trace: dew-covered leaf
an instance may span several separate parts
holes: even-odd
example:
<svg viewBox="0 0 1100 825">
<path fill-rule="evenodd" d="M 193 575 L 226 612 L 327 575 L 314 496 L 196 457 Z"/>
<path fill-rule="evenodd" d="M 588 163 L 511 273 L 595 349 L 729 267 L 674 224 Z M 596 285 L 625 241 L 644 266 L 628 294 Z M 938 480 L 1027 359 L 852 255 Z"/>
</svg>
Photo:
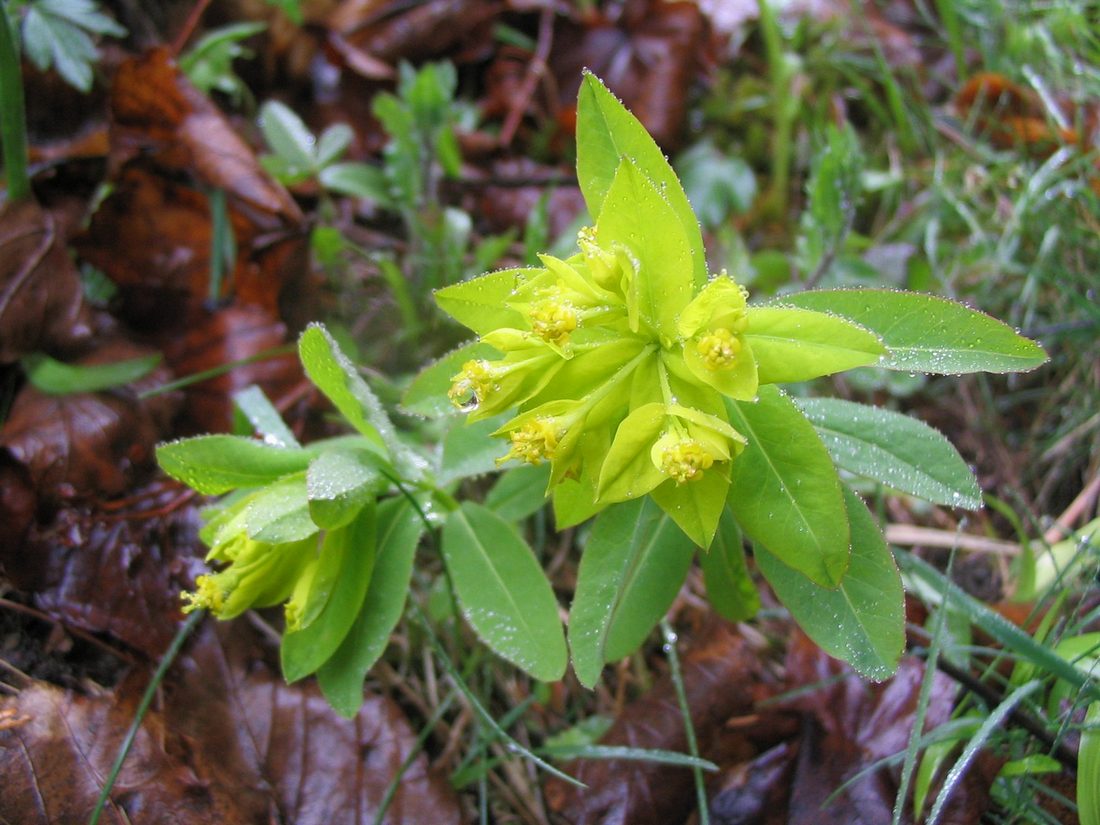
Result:
<svg viewBox="0 0 1100 825">
<path fill-rule="evenodd" d="M 878 334 L 889 351 L 879 366 L 905 371 L 950 374 L 980 371 L 997 372 L 1028 371 L 1048 361 L 1047 355 L 1038 344 L 1020 335 L 1004 323 L 966 306 L 943 298 L 916 293 L 873 289 L 837 289 L 808 291 L 782 297 L 782 303 L 840 315 Z"/>
<path fill-rule="evenodd" d="M 443 529 L 442 550 L 464 617 L 491 649 L 540 680 L 555 681 L 563 675 L 567 662 L 567 652 L 556 599 L 540 564 L 513 526 L 483 506 L 467 501 L 449 515 Z"/>
<path fill-rule="evenodd" d="M 723 512 L 714 540 L 709 549 L 700 550 L 700 560 L 708 599 L 712 607 L 722 616 L 731 621 L 744 621 L 755 615 L 760 607 L 760 598 L 747 567 L 741 532 L 731 512 L 727 509 Z"/>
<path fill-rule="evenodd" d="M 570 611 L 569 640 L 574 670 L 583 686 L 594 687 L 604 665 L 630 654 L 639 646 L 668 609 L 683 583 L 694 554 L 694 545 L 648 497 L 610 506 L 599 515 L 582 554 L 575 595 Z"/>
<path fill-rule="evenodd" d="M 838 587 L 831 589 L 823 588 L 787 565 L 760 542 L 754 543 L 757 565 L 779 598 L 806 633 L 830 655 L 848 662 L 863 676 L 880 682 L 896 670 L 905 641 L 903 592 L 899 571 L 879 529 L 862 501 L 845 487 L 845 503 L 851 528 L 851 562 Z"/>
<path fill-rule="evenodd" d="M 301 472 L 309 466 L 312 453 L 301 448 L 273 446 L 251 438 L 228 435 L 206 435 L 160 444 L 156 451 L 157 461 L 165 472 L 177 480 L 204 494 L 217 495 L 242 487 L 257 487 L 293 473 Z"/>
<path fill-rule="evenodd" d="M 885 409 L 836 399 L 802 399 L 796 403 L 813 424 L 837 465 L 850 472 L 879 481 L 895 489 L 939 504 L 976 509 L 982 506 L 981 491 L 970 469 L 954 447 L 942 434 L 920 421 Z"/>
</svg>

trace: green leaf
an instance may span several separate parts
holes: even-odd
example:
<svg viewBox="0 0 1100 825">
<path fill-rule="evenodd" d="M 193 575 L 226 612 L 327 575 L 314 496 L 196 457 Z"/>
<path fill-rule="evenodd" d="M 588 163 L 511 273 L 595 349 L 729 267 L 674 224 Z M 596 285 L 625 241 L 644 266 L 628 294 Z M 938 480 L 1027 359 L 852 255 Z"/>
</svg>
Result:
<svg viewBox="0 0 1100 825">
<path fill-rule="evenodd" d="M 306 470 L 312 457 L 311 452 L 294 447 L 278 447 L 246 437 L 225 435 L 205 435 L 162 444 L 156 448 L 156 458 L 162 469 L 169 475 L 203 494 L 218 495 L 240 487 L 256 487 L 264 485 L 288 475 Z"/>
<path fill-rule="evenodd" d="M 748 311 L 748 328 L 745 337 L 757 362 L 758 378 L 761 383 L 787 383 L 804 381 L 853 368 L 877 363 L 886 350 L 876 335 L 839 317 L 795 308 L 750 307 Z"/>
<path fill-rule="evenodd" d="M 434 291 L 435 303 L 453 318 L 479 335 L 484 335 L 499 328 L 525 329 L 526 323 L 520 311 L 507 306 L 505 302 L 512 298 L 515 291 L 526 279 L 535 277 L 544 272 L 542 268 L 519 268 L 496 271 Z"/>
<path fill-rule="evenodd" d="M 363 508 L 356 519 L 346 526 L 326 533 L 325 543 L 342 556 L 334 589 L 318 617 L 305 628 L 284 634 L 280 652 L 283 672 L 287 682 L 293 682 L 315 672 L 337 651 L 346 637 L 362 608 L 374 567 L 376 551 L 376 508 L 371 504 Z"/>
<path fill-rule="evenodd" d="M 39 352 L 21 358 L 21 365 L 30 383 L 44 393 L 58 395 L 95 392 L 130 383 L 146 375 L 160 363 L 162 357 L 159 353 L 112 363 L 81 365 L 65 364 Z"/>
<path fill-rule="evenodd" d="M 671 340 L 677 336 L 677 317 L 691 299 L 694 289 L 691 248 L 688 237 L 679 226 L 676 213 L 667 198 L 630 158 L 623 160 L 606 194 L 596 225 L 597 241 L 605 249 L 613 249 L 617 243 L 624 245 L 637 262 L 638 270 L 629 285 L 628 303 L 635 300 L 642 320 L 659 334 Z"/>
<path fill-rule="evenodd" d="M 708 599 L 713 608 L 722 616 L 731 621 L 744 621 L 755 615 L 760 607 L 760 598 L 747 567 L 741 533 L 731 511 L 727 508 L 722 514 L 718 529 L 709 550 L 703 550 L 700 555 L 701 565 Z"/>
<path fill-rule="evenodd" d="M 424 527 L 418 515 L 406 498 L 388 499 L 379 505 L 377 513 L 377 548 L 374 568 L 363 604 L 354 623 L 339 647 L 317 672 L 318 681 L 325 696 L 337 712 L 346 717 L 353 717 L 361 706 L 363 698 L 363 682 L 367 673 L 384 651 L 393 630 L 402 615 L 409 589 L 415 552 Z"/>
<path fill-rule="evenodd" d="M 495 359 L 500 357 L 500 352 L 489 344 L 474 342 L 458 347 L 424 368 L 412 381 L 402 397 L 401 408 L 410 413 L 430 417 L 458 414 L 457 410 L 448 397 L 453 377 L 460 372 L 467 361 L 483 359 Z"/>
<path fill-rule="evenodd" d="M 542 681 L 560 680 L 567 663 L 567 653 L 556 599 L 538 561 L 513 526 L 485 507 L 471 502 L 463 502 L 460 509 L 450 513 L 443 528 L 442 551 L 464 616 L 479 636 L 492 650 Z"/>
<path fill-rule="evenodd" d="M 1080 740 L 1077 771 L 1077 802 L 1080 825 L 1100 825 L 1100 702 L 1093 702 L 1088 707 Z"/>
<path fill-rule="evenodd" d="M 272 544 L 295 542 L 306 538 L 318 532 L 318 528 L 310 518 L 306 489 L 305 473 L 301 473 L 272 482 L 249 497 L 249 503 L 242 513 L 243 527 L 248 536 L 257 541 Z"/>
<path fill-rule="evenodd" d="M 580 682 L 587 687 L 595 686 L 604 664 L 630 654 L 639 646 L 668 609 L 684 581 L 694 553 L 694 545 L 650 499 L 643 498 L 608 507 L 596 520 L 582 556 L 574 599 L 570 610 L 569 639 L 574 669 Z"/>
<path fill-rule="evenodd" d="M 728 495 L 730 482 L 728 477 L 720 467 L 703 474 L 703 478 L 680 485 L 670 480 L 651 491 L 651 497 L 673 520 L 694 543 L 705 549 L 710 546 Z"/>
<path fill-rule="evenodd" d="M 879 481 L 897 490 L 940 504 L 976 510 L 982 506 L 981 491 L 970 469 L 954 447 L 942 434 L 922 422 L 889 410 L 841 400 L 823 398 L 798 400 L 798 405 L 814 426 L 836 464 L 849 472 Z"/>
<path fill-rule="evenodd" d="M 335 162 L 349 147 L 354 139 L 355 134 L 351 127 L 345 123 L 335 123 L 324 129 L 319 138 L 314 152 L 317 166 L 322 170 Z"/>
<path fill-rule="evenodd" d="M 539 465 L 525 464 L 513 468 L 503 473 L 487 494 L 485 504 L 505 520 L 518 522 L 532 515 L 545 505 L 550 475 L 550 464 L 544 463 Z"/>
<path fill-rule="evenodd" d="M 848 565 L 849 535 L 841 487 L 833 462 L 815 431 L 791 400 L 772 385 L 760 386 L 759 401 L 754 404 L 726 400 L 731 425 L 749 439 L 744 452 L 733 462 L 728 502 L 740 526 L 753 541 L 770 547 L 785 563 L 825 588 L 838 584 Z"/>
<path fill-rule="evenodd" d="M 326 329 L 321 324 L 310 324 L 299 339 L 299 353 L 304 368 L 311 381 L 333 404 L 350 424 L 370 441 L 380 447 L 393 449 L 398 443 L 395 432 L 380 403 L 356 369 Z"/>
<path fill-rule="evenodd" d="M 392 200 L 382 171 L 375 167 L 359 162 L 342 162 L 329 165 L 322 168 L 318 176 L 319 183 L 327 190 L 348 196 L 372 200 L 389 206 Z"/>
<path fill-rule="evenodd" d="M 755 543 L 757 565 L 777 595 L 804 631 L 826 652 L 849 663 L 863 676 L 878 681 L 888 678 L 896 669 L 905 641 L 903 588 L 896 564 L 872 516 L 858 496 L 845 488 L 845 502 L 851 527 L 852 547 L 851 565 L 836 589 L 827 589 L 819 586 L 785 564 L 761 543 Z"/>
<path fill-rule="evenodd" d="M 264 439 L 264 443 L 278 447 L 300 447 L 299 443 L 282 418 L 260 387 L 256 385 L 251 385 L 233 394 L 234 403 L 259 435 Z"/>
<path fill-rule="evenodd" d="M 717 149 L 709 139 L 703 139 L 679 156 L 676 166 L 679 170 L 683 186 L 700 222 L 709 228 L 717 228 L 728 220 L 731 215 L 747 213 L 755 199 L 757 191 L 756 179 L 750 166 L 741 158 L 728 155 Z"/>
<path fill-rule="evenodd" d="M 708 278 L 701 234 L 697 220 L 681 184 L 667 159 L 637 118 L 622 105 L 595 75 L 586 71 L 579 91 L 577 113 L 577 167 L 578 181 L 590 213 L 595 218 L 601 215 L 606 197 L 622 161 L 629 158 L 649 180 L 653 181 L 667 200 L 688 243 L 690 256 L 689 267 L 695 288 L 701 288 Z"/>
<path fill-rule="evenodd" d="M 276 155 L 288 164 L 290 169 L 298 173 L 314 172 L 316 168 L 315 144 L 316 138 L 299 116 L 283 103 L 273 100 L 263 103 L 260 112 L 260 126 L 266 141 Z"/>
<path fill-rule="evenodd" d="M 987 315 L 946 299 L 917 293 L 870 289 L 842 289 L 810 291 L 782 297 L 783 303 L 843 316 L 878 334 L 889 351 L 878 366 L 904 371 L 950 374 L 980 371 L 997 372 L 1028 371 L 1048 361 L 1047 355 L 1038 344 L 1021 336 L 1005 324 Z"/>
<path fill-rule="evenodd" d="M 645 495 L 667 478 L 654 463 L 651 454 L 651 449 L 665 426 L 669 414 L 667 405 L 662 403 L 649 403 L 632 410 L 617 428 L 615 436 L 602 464 L 596 494 L 602 501 L 611 502 L 620 501 Z"/>
<path fill-rule="evenodd" d="M 306 480 L 310 515 L 315 524 L 322 528 L 332 529 L 344 526 L 353 520 L 362 508 L 377 492 L 382 478 L 376 465 L 377 459 L 365 450 L 344 450 L 323 451 L 309 466 Z"/>
<path fill-rule="evenodd" d="M 443 438 L 441 462 L 436 481 L 442 487 L 460 479 L 493 473 L 498 467 L 497 461 L 508 452 L 508 441 L 491 436 L 508 418 L 504 415 L 469 423 L 463 419 L 456 419 Z"/>
</svg>

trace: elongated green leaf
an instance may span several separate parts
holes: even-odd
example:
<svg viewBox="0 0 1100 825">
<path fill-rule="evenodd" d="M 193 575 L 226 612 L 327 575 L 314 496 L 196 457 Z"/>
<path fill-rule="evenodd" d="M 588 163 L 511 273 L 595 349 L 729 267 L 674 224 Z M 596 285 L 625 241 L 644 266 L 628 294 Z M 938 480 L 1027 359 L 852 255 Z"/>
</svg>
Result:
<svg viewBox="0 0 1100 825">
<path fill-rule="evenodd" d="M 502 327 L 524 329 L 525 323 L 521 312 L 504 305 L 523 281 L 542 272 L 538 267 L 502 270 L 490 273 L 434 291 L 434 296 L 438 305 L 456 320 L 479 335 L 483 335 Z"/>
<path fill-rule="evenodd" d="M 340 162 L 323 167 L 318 176 L 319 182 L 328 190 L 353 197 L 373 200 L 388 205 L 392 199 L 383 173 L 381 169 L 359 162 Z"/>
<path fill-rule="evenodd" d="M 250 438 L 226 435 L 208 435 L 174 441 L 156 447 L 156 458 L 162 469 L 169 475 L 203 494 L 218 495 L 237 488 L 261 486 L 293 473 L 301 472 L 307 468 L 311 457 L 311 452 L 298 448 L 273 446 Z"/>
<path fill-rule="evenodd" d="M 837 399 L 803 399 L 796 402 L 814 426 L 836 464 L 849 472 L 879 481 L 900 491 L 945 505 L 975 509 L 982 507 L 981 491 L 970 469 L 954 447 L 942 434 L 922 422 L 888 410 Z"/>
<path fill-rule="evenodd" d="M 891 553 L 871 515 L 859 497 L 845 488 L 845 501 L 851 526 L 852 548 L 851 565 L 836 589 L 822 588 L 786 565 L 761 544 L 755 544 L 757 565 L 777 595 L 806 633 L 826 652 L 851 664 L 860 674 L 879 682 L 895 672 L 904 644 L 904 606 L 901 579 Z"/>
<path fill-rule="evenodd" d="M 759 401 L 754 404 L 726 400 L 732 426 L 749 439 L 745 450 L 732 464 L 728 503 L 742 529 L 753 541 L 771 548 L 783 562 L 825 588 L 836 585 L 848 567 L 849 531 L 841 487 L 833 462 L 814 429 L 789 398 L 772 385 L 760 386 Z"/>
<path fill-rule="evenodd" d="M 516 522 L 531 516 L 546 504 L 546 493 L 550 476 L 550 467 L 548 463 L 537 465 L 525 464 L 514 468 L 502 474 L 486 496 L 485 504 L 506 520 Z"/>
<path fill-rule="evenodd" d="M 922 595 L 926 600 L 931 596 L 937 605 L 942 603 L 945 593 L 951 605 L 977 627 L 1013 652 L 1018 658 L 1037 666 L 1041 671 L 1052 674 L 1066 681 L 1092 701 L 1100 700 L 1100 689 L 1093 676 L 1065 659 L 1049 647 L 1037 641 L 1021 629 L 950 581 L 928 563 L 907 552 L 900 552 L 897 557 L 898 563 L 906 577 L 923 586 Z"/>
<path fill-rule="evenodd" d="M 325 696 L 337 712 L 346 717 L 353 717 L 362 705 L 364 677 L 384 651 L 393 630 L 402 615 L 408 593 L 415 553 L 423 527 L 418 515 L 404 497 L 387 500 L 378 506 L 377 543 L 376 560 L 367 593 L 356 620 L 337 650 L 317 671 L 319 684 Z"/>
<path fill-rule="evenodd" d="M 344 526 L 353 520 L 365 503 L 375 495 L 383 481 L 372 455 L 364 450 L 330 450 L 322 453 L 311 463 L 307 472 L 307 493 L 311 519 L 321 528 L 331 529 Z"/>
<path fill-rule="evenodd" d="M 1077 771 L 1077 802 L 1080 825 L 1100 825 L 1100 701 L 1089 704 L 1080 741 Z"/>
<path fill-rule="evenodd" d="M 271 403 L 260 387 L 256 385 L 251 385 L 233 394 L 233 401 L 236 406 L 247 419 L 257 434 L 263 437 L 265 443 L 278 447 L 300 447 L 299 443 L 282 418 L 278 411 Z"/>
<path fill-rule="evenodd" d="M 495 359 L 500 357 L 501 353 L 490 345 L 479 342 L 471 342 L 453 350 L 423 369 L 413 380 L 402 397 L 401 406 L 407 412 L 434 418 L 459 412 L 447 396 L 454 376 L 460 372 L 467 361 L 482 359 Z"/>
<path fill-rule="evenodd" d="M 442 550 L 464 617 L 491 649 L 540 680 L 553 681 L 561 678 L 567 663 L 567 651 L 556 599 L 539 563 L 513 526 L 485 507 L 471 502 L 463 502 L 460 509 L 449 514 L 443 529 Z"/>
<path fill-rule="evenodd" d="M 367 504 L 352 523 L 326 534 L 325 543 L 333 542 L 343 557 L 333 590 L 319 616 L 308 626 L 301 630 L 284 633 L 280 652 L 283 672 L 287 682 L 293 682 L 316 671 L 338 650 L 357 618 L 363 605 L 375 564 L 377 529 L 376 508 L 371 504 Z"/>
<path fill-rule="evenodd" d="M 605 663 L 627 656 L 636 649 L 666 612 L 684 581 L 694 553 L 694 545 L 650 499 L 644 498 L 610 506 L 596 520 L 582 556 L 574 599 L 570 610 L 569 639 L 574 669 L 583 686 L 594 687 Z"/>
<path fill-rule="evenodd" d="M 595 219 L 601 215 L 606 197 L 622 161 L 628 158 L 634 162 L 645 176 L 655 183 L 670 205 L 688 242 L 690 253 L 689 267 L 694 285 L 701 289 L 707 278 L 705 255 L 699 225 L 682 186 L 666 157 L 642 125 L 603 84 L 595 75 L 586 72 L 579 91 L 577 113 L 577 171 L 579 184 L 591 216 Z"/>
<path fill-rule="evenodd" d="M 760 607 L 760 598 L 747 567 L 741 533 L 731 512 L 727 509 L 723 512 L 714 540 L 709 549 L 701 551 L 700 558 L 708 600 L 717 612 L 730 621 L 743 621 L 755 615 Z"/>
<path fill-rule="evenodd" d="M 613 249 L 616 244 L 623 244 L 637 261 L 638 271 L 629 286 L 628 302 L 636 300 L 641 319 L 659 334 L 671 339 L 676 335 L 678 315 L 691 299 L 694 287 L 691 250 L 688 238 L 678 225 L 676 213 L 666 197 L 630 158 L 623 160 L 604 199 L 604 207 L 595 224 L 598 243 L 605 249 Z"/>
<path fill-rule="evenodd" d="M 878 334 L 889 351 L 878 366 L 899 370 L 944 374 L 954 374 L 979 371 L 1004 372 L 1031 370 L 1046 362 L 1048 356 L 1038 344 L 1021 336 L 1005 324 L 987 315 L 950 300 L 917 293 L 870 289 L 839 289 L 810 291 L 782 297 L 783 303 L 843 316 Z"/>
<path fill-rule="evenodd" d="M 351 425 L 371 442 L 388 452 L 401 472 L 408 478 L 417 478 L 420 474 L 418 462 L 410 456 L 408 448 L 401 443 L 383 407 L 357 370 L 324 327 L 319 324 L 310 324 L 299 339 L 299 352 L 302 363 L 310 379 L 329 399 Z"/>
<path fill-rule="evenodd" d="M 875 364 L 886 350 L 876 335 L 837 316 L 790 307 L 751 307 L 748 311 L 748 330 L 745 337 L 757 362 L 758 379 L 762 383 L 786 383 L 804 381 L 861 366 Z"/>
<path fill-rule="evenodd" d="M 130 383 L 149 373 L 163 359 L 159 353 L 132 359 L 110 363 L 83 365 L 66 364 L 41 353 L 26 356 L 20 361 L 30 383 L 44 393 L 58 395 L 95 392 Z"/>
</svg>

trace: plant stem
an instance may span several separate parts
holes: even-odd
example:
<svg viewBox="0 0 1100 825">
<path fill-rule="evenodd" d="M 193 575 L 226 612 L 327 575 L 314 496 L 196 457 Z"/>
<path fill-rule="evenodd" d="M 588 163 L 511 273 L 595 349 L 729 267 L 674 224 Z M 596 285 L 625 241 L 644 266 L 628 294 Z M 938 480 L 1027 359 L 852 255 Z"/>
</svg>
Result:
<svg viewBox="0 0 1100 825">
<path fill-rule="evenodd" d="M 29 198 L 31 194 L 31 188 L 27 162 L 27 144 L 24 97 L 19 53 L 8 15 L 7 3 L 0 7 L 0 139 L 8 192 L 8 201 L 13 202 Z"/>
<path fill-rule="evenodd" d="M 204 611 L 196 609 L 180 627 L 176 635 L 161 660 L 140 701 L 133 720 L 120 748 L 118 754 L 91 815 L 89 819 L 89 825 L 96 825 L 109 798 L 110 794 L 140 728 L 145 715 L 168 669 L 178 654 L 185 640 L 205 615 Z"/>
<path fill-rule="evenodd" d="M 700 825 L 709 825 L 709 809 L 702 769 L 699 763 L 700 755 L 695 730 L 693 725 L 676 647 L 677 637 L 667 618 L 661 620 L 660 626 L 665 650 L 668 657 L 671 677 L 684 723 L 688 752 L 696 762 L 692 767 L 697 800 L 698 818 Z"/>
</svg>

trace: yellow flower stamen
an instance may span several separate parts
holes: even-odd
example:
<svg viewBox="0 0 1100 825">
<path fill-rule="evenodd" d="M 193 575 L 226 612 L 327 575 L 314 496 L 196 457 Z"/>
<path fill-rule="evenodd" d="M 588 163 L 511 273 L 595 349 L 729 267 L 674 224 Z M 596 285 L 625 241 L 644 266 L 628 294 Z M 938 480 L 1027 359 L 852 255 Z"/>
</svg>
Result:
<svg viewBox="0 0 1100 825">
<path fill-rule="evenodd" d="M 741 342 L 728 328 L 720 328 L 704 335 L 696 342 L 696 349 L 708 369 L 716 371 L 729 369 L 733 367 L 742 348 Z"/>
<path fill-rule="evenodd" d="M 464 407 L 471 403 L 476 404 L 482 402 L 493 385 L 494 377 L 491 365 L 486 360 L 471 360 L 464 364 L 462 370 L 451 379 L 452 383 L 447 396 L 456 407 Z"/>
<path fill-rule="evenodd" d="M 514 458 L 536 465 L 545 459 L 552 459 L 560 438 L 559 430 L 551 420 L 537 417 L 510 433 L 511 449 L 498 463 Z"/>
<path fill-rule="evenodd" d="M 579 322 L 577 313 L 569 303 L 554 297 L 548 297 L 531 305 L 529 315 L 532 331 L 542 339 L 559 347 L 568 343 L 569 334 L 578 328 Z"/>
<path fill-rule="evenodd" d="M 704 471 L 711 467 L 714 461 L 713 456 L 698 442 L 691 439 L 677 440 L 666 447 L 661 451 L 659 468 L 663 473 L 672 478 L 679 484 L 696 480 L 702 477 Z"/>
<path fill-rule="evenodd" d="M 185 613 L 189 613 L 199 609 L 207 609 L 216 615 L 224 608 L 224 594 L 212 576 L 200 575 L 195 579 L 195 592 L 184 591 L 181 595 L 186 603 L 181 610 Z"/>
</svg>

